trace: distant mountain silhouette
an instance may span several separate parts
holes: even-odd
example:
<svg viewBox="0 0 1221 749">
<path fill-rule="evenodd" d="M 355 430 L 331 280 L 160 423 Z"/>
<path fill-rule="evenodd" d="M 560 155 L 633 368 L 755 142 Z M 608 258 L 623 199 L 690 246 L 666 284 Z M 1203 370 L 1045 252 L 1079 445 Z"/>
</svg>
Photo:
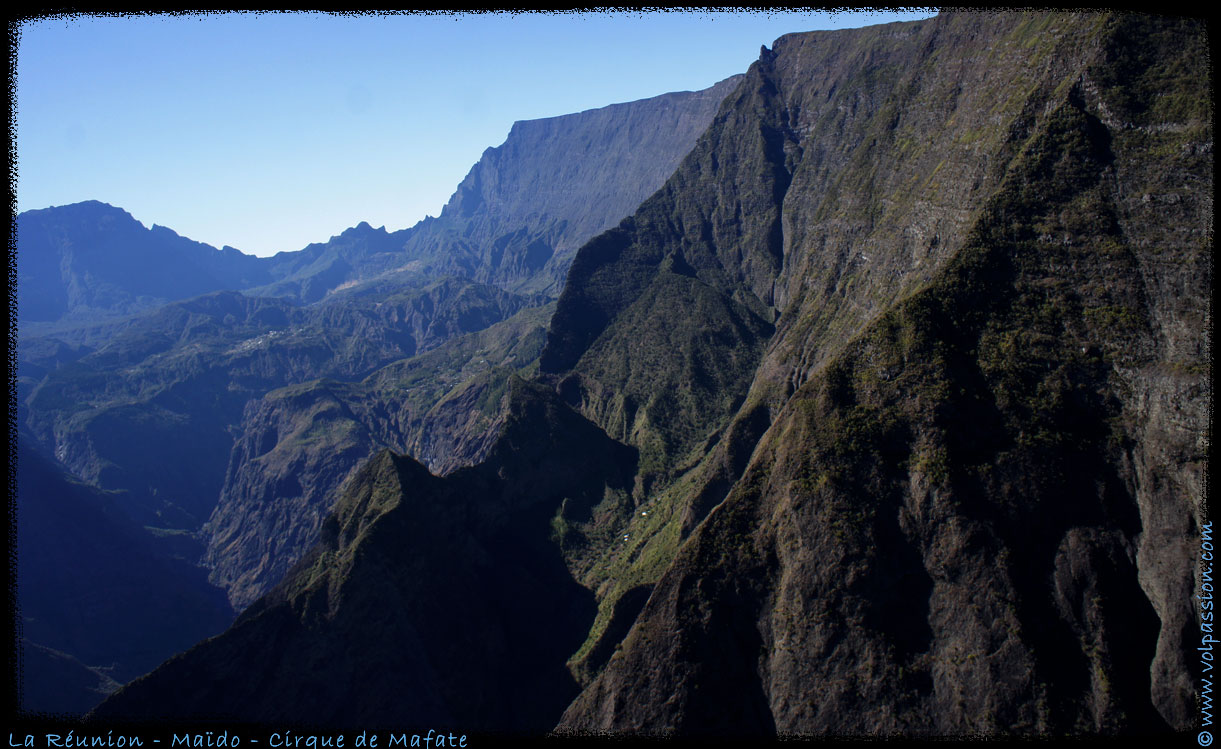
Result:
<svg viewBox="0 0 1221 749">
<path fill-rule="evenodd" d="M 221 250 L 177 235 L 170 229 L 155 225 L 149 230 L 123 210 L 97 200 L 25 212 L 16 218 L 17 260 L 18 324 L 65 320 L 84 321 L 100 315 L 128 314 L 169 302 L 223 289 L 243 289 L 271 281 L 267 263 L 229 247 Z"/>
</svg>

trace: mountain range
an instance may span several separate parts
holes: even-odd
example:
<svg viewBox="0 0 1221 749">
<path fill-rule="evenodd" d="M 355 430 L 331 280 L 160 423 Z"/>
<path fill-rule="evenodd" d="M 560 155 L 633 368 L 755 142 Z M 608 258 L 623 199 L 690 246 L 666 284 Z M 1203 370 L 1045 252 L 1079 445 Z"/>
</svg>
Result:
<svg viewBox="0 0 1221 749">
<path fill-rule="evenodd" d="M 1212 118 L 1207 27 L 1192 19 L 1119 13 L 959 12 L 924 21 L 782 36 L 742 75 L 699 94 L 675 95 L 513 128 L 523 144 L 488 150 L 439 217 L 394 240 L 365 225 L 271 265 L 245 287 L 167 303 L 124 318 L 156 290 L 74 296 L 44 316 L 19 369 L 23 436 L 162 538 L 160 554 L 202 558 L 238 615 L 233 624 L 117 690 L 90 714 L 94 720 L 166 718 L 341 727 L 442 727 L 469 732 L 677 734 L 681 736 L 1135 734 L 1190 731 L 1196 724 L 1197 565 L 1211 445 Z M 611 162 L 643 175 L 636 142 L 674 155 L 615 217 L 586 214 L 590 206 L 501 188 L 515 179 L 547 196 L 533 153 L 589 189 L 630 195 L 602 171 Z M 34 643 L 77 659 L 93 694 L 106 689 L 82 647 L 63 639 Z M 71 316 L 105 298 L 114 317 L 83 325 Z M 683 144 L 640 134 L 686 122 Z M 464 220 L 469 247 L 443 226 Z"/>
<path fill-rule="evenodd" d="M 16 220 L 18 297 L 17 423 L 20 440 L 68 482 L 74 478 L 102 490 L 104 501 L 160 547 L 171 543 L 174 557 L 204 567 L 239 610 L 270 588 L 315 541 L 339 485 L 378 448 L 416 449 L 448 468 L 477 460 L 491 438 L 478 430 L 498 422 L 507 374 L 533 367 L 542 345 L 546 319 L 576 245 L 625 216 L 662 183 L 706 126 L 737 78 L 703 91 L 677 93 L 541 121 L 516 123 L 502 147 L 488 149 L 439 216 L 397 233 L 363 224 L 299 251 L 258 258 L 193 242 L 163 227 L 146 228 L 120 208 L 95 201 L 22 213 Z M 94 630 L 95 643 L 65 646 L 64 655 L 111 668 L 94 654 L 105 651 L 116 658 L 114 677 L 123 682 L 227 624 L 234 611 L 225 603 L 222 616 L 197 620 L 208 627 L 159 650 L 153 663 L 122 648 L 111 627 Z M 306 402 L 316 393 L 358 393 L 363 401 L 331 408 Z M 109 617 L 143 619 L 139 609 L 108 595 Z M 57 528 L 32 525 L 30 547 L 56 542 Z M 469 423 L 469 399 L 476 398 L 486 422 Z M 53 586 L 39 593 L 68 600 L 72 591 Z M 546 203 L 521 200 L 544 189 L 554 191 Z M 32 611 L 31 593 L 19 592 L 19 608 Z M 32 709 L 57 709 L 55 699 L 26 705 Z M 130 583 L 116 564 L 112 584 Z M 42 677 L 27 667 L 27 685 Z M 32 648 L 51 644 L 28 635 Z M 180 582 L 195 585 L 193 572 Z"/>
</svg>

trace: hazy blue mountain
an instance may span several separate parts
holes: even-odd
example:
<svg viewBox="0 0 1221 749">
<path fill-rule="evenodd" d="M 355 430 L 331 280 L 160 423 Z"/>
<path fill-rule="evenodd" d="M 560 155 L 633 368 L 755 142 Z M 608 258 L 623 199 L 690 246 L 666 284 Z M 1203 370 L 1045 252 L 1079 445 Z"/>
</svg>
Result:
<svg viewBox="0 0 1221 749">
<path fill-rule="evenodd" d="M 306 304 L 319 301 L 335 291 L 355 284 L 364 279 L 380 277 L 398 271 L 396 286 L 417 286 L 437 278 L 436 274 L 412 273 L 404 249 L 404 240 L 413 233 L 413 228 L 389 233 L 382 227 L 375 230 L 365 221 L 332 237 L 326 243 L 314 243 L 299 251 L 278 253 L 267 260 L 275 278 L 271 283 L 248 289 L 249 294 L 261 296 L 286 297 Z"/>
<path fill-rule="evenodd" d="M 271 279 L 266 262 L 230 247 L 219 249 L 185 238 L 162 226 L 145 227 L 125 211 L 95 200 L 70 205 L 23 212 L 16 220 L 18 322 L 26 332 L 36 323 L 90 320 L 102 315 L 125 314 L 155 307 L 170 301 L 224 289 L 239 289 L 266 283 Z"/>
<path fill-rule="evenodd" d="M 302 303 L 316 302 L 339 288 L 395 274 L 400 285 L 419 285 L 446 275 L 460 275 L 488 284 L 557 293 L 571 255 L 581 243 L 622 219 L 662 184 L 711 120 L 723 98 L 737 82 L 732 78 L 704 91 L 674 93 L 570 115 L 515 123 L 503 145 L 487 150 L 437 218 L 429 218 L 412 228 L 390 233 L 364 223 L 300 250 L 260 259 L 227 246 L 220 249 L 182 237 L 164 226 L 145 227 L 124 210 L 96 201 L 23 212 L 17 219 L 19 318 L 24 334 L 46 332 L 112 315 L 123 315 L 218 290 L 248 290 L 255 295 L 288 297 Z"/>
</svg>

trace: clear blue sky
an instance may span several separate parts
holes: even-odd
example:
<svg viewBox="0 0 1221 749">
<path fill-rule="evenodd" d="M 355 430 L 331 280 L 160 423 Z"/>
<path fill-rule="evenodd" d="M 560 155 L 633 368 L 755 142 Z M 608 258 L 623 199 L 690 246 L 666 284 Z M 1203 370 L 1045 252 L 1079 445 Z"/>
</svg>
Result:
<svg viewBox="0 0 1221 749">
<path fill-rule="evenodd" d="M 147 225 L 161 224 L 196 240 L 264 256 L 326 239 L 363 220 L 392 230 L 411 226 L 427 214 L 436 215 L 485 148 L 502 144 L 513 122 L 569 113 L 679 90 L 702 89 L 749 67 L 761 47 L 785 33 L 928 17 L 931 13 L 799 13 L 758 11 L 736 13 L 668 12 L 597 14 L 334 15 L 269 13 L 42 18 L 22 24 L 18 40 L 16 118 L 18 211 L 96 199 L 124 208 Z"/>
</svg>

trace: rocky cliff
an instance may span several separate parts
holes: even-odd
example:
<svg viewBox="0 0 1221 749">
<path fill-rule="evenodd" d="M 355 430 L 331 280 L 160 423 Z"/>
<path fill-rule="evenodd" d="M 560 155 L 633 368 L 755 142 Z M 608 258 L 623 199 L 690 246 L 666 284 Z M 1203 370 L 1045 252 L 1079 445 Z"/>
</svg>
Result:
<svg viewBox="0 0 1221 749">
<path fill-rule="evenodd" d="M 504 144 L 487 150 L 456 190 L 438 218 L 423 221 L 408 240 L 404 249 L 422 267 L 460 273 L 479 281 L 518 291 L 558 294 L 575 251 L 589 239 L 619 222 L 663 184 L 712 120 L 725 96 L 735 89 L 739 75 L 698 92 L 679 92 L 558 117 L 514 123 Z"/>
<path fill-rule="evenodd" d="M 98 716 L 223 714 L 254 720 L 463 724 L 485 728 L 732 735 L 1145 733 L 1189 729 L 1195 720 L 1190 641 L 1204 463 L 1209 458 L 1212 121 L 1205 27 L 1191 20 L 1118 14 L 963 13 L 912 23 L 784 36 L 760 55 L 677 171 L 633 216 L 583 246 L 574 258 L 541 355 L 539 384 L 514 387 L 506 420 L 485 464 L 438 479 L 406 461 L 383 454 L 350 483 L 321 545 L 233 628 L 115 694 Z M 525 593 L 508 607 L 486 581 L 546 571 L 547 598 Z M 428 699 L 387 704 L 394 673 L 418 674 Z M 424 627 L 437 599 L 468 613 L 459 630 Z M 500 651 L 466 647 L 513 641 Z M 536 649 L 545 630 L 554 648 Z"/>
<path fill-rule="evenodd" d="M 239 611 L 272 588 L 314 543 L 345 482 L 367 458 L 386 448 L 412 455 L 438 476 L 480 461 L 488 455 L 506 415 L 508 384 L 515 373 L 528 373 L 537 360 L 553 305 L 526 310 L 484 330 L 454 338 L 432 351 L 386 366 L 358 383 L 320 380 L 279 389 L 247 404 L 216 508 L 202 530 L 208 544 L 204 559 L 214 582 L 228 590 L 231 602 Z"/>
<path fill-rule="evenodd" d="M 1188 669 L 1195 522 L 1207 453 L 1207 350 L 1211 177 L 1211 95 L 1196 76 L 1206 42 L 1201 26 L 1171 19 L 1053 14 L 962 15 L 848 33 L 789 35 L 764 54 L 731 103 L 745 121 L 733 136 L 715 125 L 683 168 L 694 172 L 705 146 L 729 144 L 705 157 L 708 167 L 754 159 L 779 187 L 762 204 L 766 240 L 717 239 L 716 202 L 701 201 L 712 221 L 677 199 L 659 211 L 702 218 L 713 243 L 668 242 L 637 234 L 587 274 L 641 280 L 589 299 L 575 267 L 556 317 L 578 320 L 569 333 L 555 323 L 543 364 L 580 383 L 573 401 L 604 422 L 601 392 L 623 388 L 602 376 L 587 340 L 606 340 L 667 272 L 652 247 L 681 247 L 691 266 L 737 276 L 737 289 L 781 313 L 748 395 L 718 444 L 670 498 L 670 526 L 635 529 L 642 560 L 616 577 L 647 584 L 661 549 L 679 547 L 615 655 L 566 712 L 560 726 L 578 730 L 781 733 L 1107 732 L 1182 729 L 1192 725 L 1193 692 Z M 738 195 L 752 183 L 729 173 L 720 189 Z"/>
<path fill-rule="evenodd" d="M 111 504 L 130 519 L 186 542 L 184 555 L 199 554 L 240 608 L 268 590 L 317 539 L 322 521 L 359 463 L 386 446 L 411 453 L 437 471 L 448 472 L 486 457 L 507 415 L 510 378 L 534 371 L 553 297 L 574 249 L 655 191 L 708 124 L 732 80 L 705 91 L 677 93 L 558 118 L 517 123 L 503 146 L 487 151 L 441 216 L 399 233 L 360 224 L 303 250 L 259 259 L 193 242 L 161 227 L 146 229 L 123 210 L 95 202 L 28 212 L 18 218 L 19 323 L 18 420 L 30 441 L 82 479 L 111 492 Z M 77 707 L 98 696 L 90 661 L 32 643 L 27 652 L 48 670 L 89 682 L 56 704 Z M 28 526 L 34 547 L 52 537 L 50 525 Z M 53 682 L 27 685 L 54 703 Z"/>
</svg>

